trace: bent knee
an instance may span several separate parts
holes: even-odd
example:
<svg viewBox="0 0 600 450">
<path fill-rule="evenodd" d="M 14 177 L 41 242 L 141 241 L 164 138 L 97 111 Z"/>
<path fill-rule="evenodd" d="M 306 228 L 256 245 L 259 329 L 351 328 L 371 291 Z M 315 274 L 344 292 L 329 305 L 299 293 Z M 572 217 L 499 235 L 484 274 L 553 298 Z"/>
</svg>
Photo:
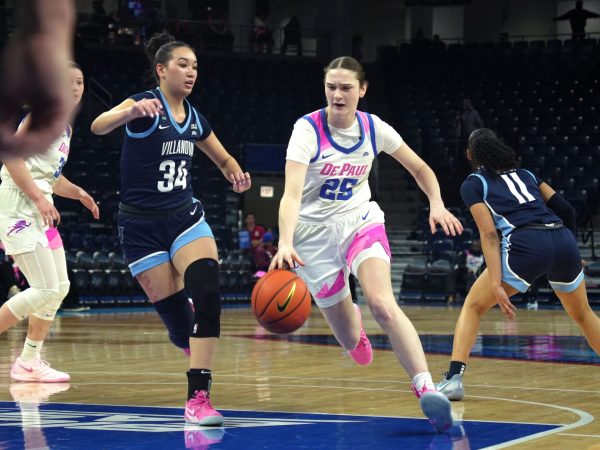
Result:
<svg viewBox="0 0 600 450">
<path fill-rule="evenodd" d="M 379 323 L 384 323 L 389 321 L 393 319 L 395 315 L 399 312 L 399 308 L 395 303 L 383 298 L 379 298 L 375 299 L 369 300 L 369 306 L 373 316 L 375 320 Z"/>
</svg>

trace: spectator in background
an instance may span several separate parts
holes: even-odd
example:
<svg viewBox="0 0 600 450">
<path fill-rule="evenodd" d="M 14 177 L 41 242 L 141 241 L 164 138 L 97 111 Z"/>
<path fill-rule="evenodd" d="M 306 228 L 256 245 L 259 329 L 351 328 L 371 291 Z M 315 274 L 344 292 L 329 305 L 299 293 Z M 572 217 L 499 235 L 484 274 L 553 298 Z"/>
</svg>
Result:
<svg viewBox="0 0 600 450">
<path fill-rule="evenodd" d="M 274 244 L 274 235 L 270 232 L 265 232 L 263 236 L 261 244 L 254 250 L 253 255 L 253 260 L 255 267 L 256 271 L 268 271 L 269 266 L 274 256 L 277 252 L 277 248 Z"/>
<path fill-rule="evenodd" d="M 250 233 L 251 249 L 252 250 L 256 249 L 262 242 L 265 231 L 264 227 L 256 224 L 256 219 L 254 213 L 248 212 L 245 219 L 247 231 Z"/>
<path fill-rule="evenodd" d="M 559 21 L 568 20 L 570 23 L 573 39 L 584 39 L 586 35 L 585 29 L 587 20 L 589 18 L 600 18 L 600 14 L 599 14 L 583 9 L 582 1 L 576 1 L 575 8 L 558 17 L 554 18 L 553 21 Z"/>
<path fill-rule="evenodd" d="M 484 126 L 483 122 L 478 112 L 474 108 L 469 98 L 465 98 L 463 101 L 462 112 L 457 113 L 457 134 L 461 140 L 466 140 L 474 130 L 485 127 Z"/>
<path fill-rule="evenodd" d="M 481 272 L 484 266 L 484 258 L 481 246 L 481 241 L 478 239 L 474 239 L 469 247 L 464 251 L 456 273 L 457 277 L 457 290 L 461 295 L 465 296 Z"/>
<path fill-rule="evenodd" d="M 268 54 L 268 53 L 272 53 L 272 50 L 274 43 L 271 27 L 268 21 L 267 13 L 261 12 L 255 17 L 254 24 L 255 28 L 254 29 L 255 34 L 254 38 L 254 42 L 256 47 L 256 51 Z"/>
<path fill-rule="evenodd" d="M 280 52 L 283 56 L 286 54 L 288 45 L 296 46 L 298 56 L 302 56 L 302 51 L 301 28 L 300 23 L 298 17 L 294 15 L 290 19 L 286 26 L 284 28 L 284 37 Z"/>
</svg>

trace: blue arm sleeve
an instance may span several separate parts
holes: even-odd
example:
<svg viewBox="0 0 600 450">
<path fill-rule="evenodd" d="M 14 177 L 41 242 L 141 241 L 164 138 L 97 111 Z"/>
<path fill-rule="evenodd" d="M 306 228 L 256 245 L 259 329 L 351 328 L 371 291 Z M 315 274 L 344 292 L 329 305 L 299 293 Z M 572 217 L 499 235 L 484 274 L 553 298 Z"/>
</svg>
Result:
<svg viewBox="0 0 600 450">
<path fill-rule="evenodd" d="M 474 176 L 470 176 L 463 183 L 460 190 L 461 196 L 463 201 L 468 210 L 472 205 L 478 203 L 484 203 L 483 185 L 481 181 L 478 177 Z"/>
</svg>

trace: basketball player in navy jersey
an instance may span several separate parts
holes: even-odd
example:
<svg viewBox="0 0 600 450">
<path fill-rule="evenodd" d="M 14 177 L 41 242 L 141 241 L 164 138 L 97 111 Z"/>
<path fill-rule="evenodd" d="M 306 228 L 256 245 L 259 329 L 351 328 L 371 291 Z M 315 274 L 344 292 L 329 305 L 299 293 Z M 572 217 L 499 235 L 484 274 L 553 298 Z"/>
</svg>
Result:
<svg viewBox="0 0 600 450">
<path fill-rule="evenodd" d="M 167 328 L 173 344 L 191 353 L 185 421 L 205 425 L 222 425 L 222 415 L 214 410 L 210 402 L 211 367 L 220 332 L 220 303 L 217 248 L 210 228 L 204 219 L 203 206 L 193 196 L 191 181 L 192 156 L 196 147 L 208 155 L 232 184 L 235 192 L 241 193 L 250 188 L 250 177 L 220 143 L 207 121 L 186 99 L 193 89 L 197 76 L 197 61 L 192 47 L 165 34 L 151 38 L 145 47 L 159 87 L 132 96 L 94 120 L 91 130 L 96 134 L 105 134 L 122 125 L 126 128 L 121 160 L 121 202 L 119 208 L 119 236 L 124 254 L 132 274 L 136 277 Z M 190 305 L 185 290 L 192 296 L 194 310 Z"/>
<path fill-rule="evenodd" d="M 588 302 L 580 256 L 575 236 L 575 216 L 573 208 L 563 197 L 529 171 L 518 168 L 515 153 L 489 129 L 478 129 L 471 133 L 468 142 L 467 156 L 475 170 L 461 186 L 461 197 L 471 212 L 478 227 L 487 268 L 478 278 L 467 295 L 455 329 L 452 358 L 446 377 L 438 386 L 439 391 L 445 393 L 450 400 L 461 400 L 464 396 L 463 376 L 470 351 L 476 339 L 482 315 L 497 304 L 508 319 L 514 320 L 516 308 L 509 298 L 518 292 L 525 292 L 537 277 L 546 276 L 567 312 L 581 329 L 591 347 L 600 355 L 600 320 L 591 309 Z M 500 242 L 498 231 L 503 235 Z"/>
</svg>

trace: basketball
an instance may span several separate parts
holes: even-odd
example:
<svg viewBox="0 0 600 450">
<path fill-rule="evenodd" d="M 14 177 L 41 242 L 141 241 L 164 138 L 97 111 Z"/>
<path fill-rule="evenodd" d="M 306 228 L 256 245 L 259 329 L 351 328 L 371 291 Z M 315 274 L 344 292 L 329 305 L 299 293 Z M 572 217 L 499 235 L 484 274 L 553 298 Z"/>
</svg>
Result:
<svg viewBox="0 0 600 450">
<path fill-rule="evenodd" d="M 251 299 L 252 309 L 260 325 L 272 333 L 284 334 L 293 332 L 302 326 L 310 314 L 311 310 L 311 296 L 305 283 L 299 276 L 288 270 L 278 269 L 269 272 L 257 282 L 252 292 Z"/>
</svg>

